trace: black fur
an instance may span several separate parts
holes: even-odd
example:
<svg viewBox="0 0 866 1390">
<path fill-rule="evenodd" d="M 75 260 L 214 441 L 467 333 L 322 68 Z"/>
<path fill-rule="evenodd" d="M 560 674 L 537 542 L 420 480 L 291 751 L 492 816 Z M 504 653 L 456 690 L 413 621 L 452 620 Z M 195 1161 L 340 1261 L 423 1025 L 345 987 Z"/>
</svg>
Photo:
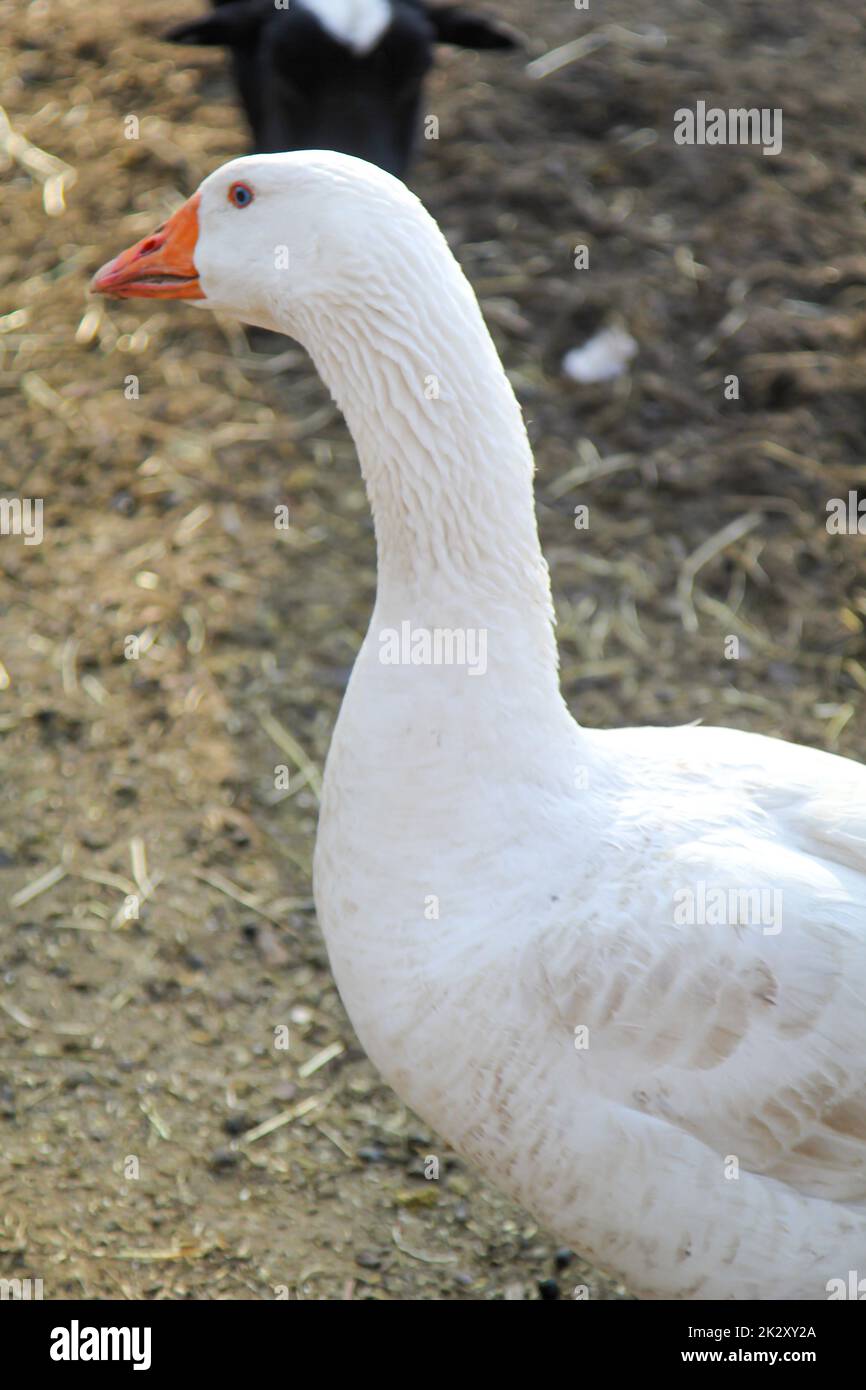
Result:
<svg viewBox="0 0 866 1390">
<path fill-rule="evenodd" d="M 313 148 L 333 149 L 368 160 L 403 178 L 410 163 L 425 74 L 432 65 L 436 41 L 480 49 L 515 47 L 515 40 L 503 26 L 460 5 L 432 6 L 421 0 L 389 0 L 393 19 L 375 49 L 359 56 L 329 34 L 300 0 L 293 0 L 288 9 L 276 9 L 273 0 L 214 0 L 212 13 L 172 28 L 164 37 L 176 43 L 230 47 L 237 87 L 251 129 L 254 153 Z"/>
</svg>

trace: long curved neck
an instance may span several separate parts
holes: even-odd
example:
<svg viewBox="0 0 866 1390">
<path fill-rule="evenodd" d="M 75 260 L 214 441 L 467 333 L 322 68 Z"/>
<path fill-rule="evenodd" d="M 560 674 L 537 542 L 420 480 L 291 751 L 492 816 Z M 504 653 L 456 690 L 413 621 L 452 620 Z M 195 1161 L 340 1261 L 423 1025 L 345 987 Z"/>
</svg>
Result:
<svg viewBox="0 0 866 1390">
<path fill-rule="evenodd" d="M 357 955 L 392 937 L 396 924 L 420 924 L 417 950 L 430 950 L 430 935 L 419 915 L 419 895 L 435 861 L 453 905 L 453 929 L 468 925 L 462 894 L 486 859 L 546 834 L 550 800 L 574 795 L 574 768 L 585 763 L 579 733 L 560 695 L 548 571 L 539 546 L 532 490 L 533 460 L 520 412 L 475 298 L 435 224 L 416 205 L 395 228 L 401 208 L 390 209 L 385 237 L 363 269 L 368 279 L 338 303 L 317 306 L 296 329 L 343 412 L 356 444 L 375 521 L 378 557 L 376 606 L 343 702 L 327 760 L 317 852 L 316 896 L 342 992 L 360 1008 L 371 989 Z M 475 664 L 401 652 L 396 661 L 384 660 L 383 635 L 407 627 L 437 633 L 473 641 Z M 372 908 L 364 916 L 343 910 L 347 898 Z M 347 865 L 351 865 L 352 892 L 342 889 Z"/>
<path fill-rule="evenodd" d="M 345 417 L 356 444 L 374 519 L 378 554 L 377 615 L 384 621 L 398 618 L 496 628 L 512 654 L 543 665 L 556 685 L 557 662 L 548 571 L 538 541 L 532 487 L 533 461 L 520 410 L 469 285 L 434 223 L 425 218 L 413 237 L 404 237 L 382 257 L 387 271 L 352 308 L 318 309 L 303 325 L 303 337 L 319 371 Z"/>
</svg>

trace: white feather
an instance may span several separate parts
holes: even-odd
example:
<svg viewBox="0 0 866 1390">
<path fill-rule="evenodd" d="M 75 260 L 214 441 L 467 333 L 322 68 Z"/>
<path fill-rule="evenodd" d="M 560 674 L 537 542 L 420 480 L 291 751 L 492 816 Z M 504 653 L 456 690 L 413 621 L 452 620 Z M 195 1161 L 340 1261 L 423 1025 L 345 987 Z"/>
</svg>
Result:
<svg viewBox="0 0 866 1390">
<path fill-rule="evenodd" d="M 208 301 L 304 341 L 345 415 L 356 442 L 375 520 L 380 569 L 375 609 L 347 691 L 327 762 L 315 867 L 316 904 L 339 988 L 361 1041 L 396 1091 L 467 1157 L 587 1257 L 622 1274 L 639 1295 L 676 1298 L 826 1298 L 828 1280 L 866 1269 L 866 769 L 847 761 L 752 734 L 696 727 L 595 732 L 578 727 L 560 697 L 549 585 L 535 527 L 531 455 L 520 413 L 472 293 L 436 226 L 409 191 L 379 171 L 343 156 L 306 153 L 236 161 L 203 184 L 197 262 Z M 414 627 L 484 630 L 488 665 L 483 679 L 453 665 L 382 664 L 380 634 L 408 620 Z M 240 175 L 257 191 L 249 211 L 230 209 L 225 187 Z M 287 245 L 289 273 L 273 270 L 273 246 Z M 677 915 L 684 899 L 704 905 L 690 924 Z"/>
</svg>

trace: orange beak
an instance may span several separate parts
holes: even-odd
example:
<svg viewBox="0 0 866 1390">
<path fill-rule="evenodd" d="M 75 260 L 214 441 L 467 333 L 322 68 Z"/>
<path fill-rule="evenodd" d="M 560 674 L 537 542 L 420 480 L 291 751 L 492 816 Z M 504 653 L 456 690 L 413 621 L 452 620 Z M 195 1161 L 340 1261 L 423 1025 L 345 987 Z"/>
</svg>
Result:
<svg viewBox="0 0 866 1390">
<path fill-rule="evenodd" d="M 156 231 L 116 257 L 101 268 L 91 282 L 91 292 L 117 298 L 204 299 L 194 259 L 198 235 L 198 207 L 201 194 L 195 193 Z"/>
</svg>

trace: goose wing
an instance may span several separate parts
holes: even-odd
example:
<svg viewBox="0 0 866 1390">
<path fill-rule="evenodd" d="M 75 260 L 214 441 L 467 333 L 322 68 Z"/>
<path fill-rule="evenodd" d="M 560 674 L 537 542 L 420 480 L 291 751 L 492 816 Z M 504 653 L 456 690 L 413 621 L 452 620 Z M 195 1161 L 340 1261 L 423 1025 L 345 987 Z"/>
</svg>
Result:
<svg viewBox="0 0 866 1390">
<path fill-rule="evenodd" d="M 697 729 L 627 732 L 622 741 L 630 776 L 618 790 L 608 881 L 537 935 L 531 946 L 530 978 L 558 1027 L 575 1034 L 574 1065 L 595 1093 L 666 1122 L 706 1144 L 722 1160 L 733 1157 L 747 1170 L 778 1178 L 801 1192 L 843 1201 L 866 1201 L 866 769 L 845 760 L 761 737 Z M 660 734 L 660 749 L 648 754 L 648 734 Z"/>
</svg>

